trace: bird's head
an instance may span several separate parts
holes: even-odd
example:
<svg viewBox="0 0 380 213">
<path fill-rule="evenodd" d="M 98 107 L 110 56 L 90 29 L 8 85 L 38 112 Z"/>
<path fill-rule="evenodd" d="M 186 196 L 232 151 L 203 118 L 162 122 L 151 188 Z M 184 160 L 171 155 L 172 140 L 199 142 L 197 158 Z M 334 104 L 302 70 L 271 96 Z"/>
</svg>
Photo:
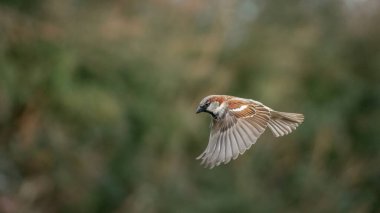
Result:
<svg viewBox="0 0 380 213">
<path fill-rule="evenodd" d="M 198 113 L 205 112 L 211 114 L 215 119 L 218 114 L 220 110 L 220 107 L 224 102 L 226 98 L 227 97 L 215 95 L 211 95 L 206 97 L 202 100 L 197 108 L 196 113 Z"/>
</svg>

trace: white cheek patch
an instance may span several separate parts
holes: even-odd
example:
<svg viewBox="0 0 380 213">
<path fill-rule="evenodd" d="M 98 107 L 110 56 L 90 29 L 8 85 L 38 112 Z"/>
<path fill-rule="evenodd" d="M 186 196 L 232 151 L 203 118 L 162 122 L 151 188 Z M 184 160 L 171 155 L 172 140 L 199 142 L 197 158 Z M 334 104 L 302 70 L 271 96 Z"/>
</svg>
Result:
<svg viewBox="0 0 380 213">
<path fill-rule="evenodd" d="M 236 112 L 242 111 L 246 109 L 248 106 L 249 105 L 243 105 L 238 108 L 232 109 L 231 110 L 231 111 Z"/>
<path fill-rule="evenodd" d="M 225 110 L 227 105 L 225 104 L 227 103 L 223 103 L 218 107 L 217 107 L 216 111 L 218 111 Z"/>
</svg>

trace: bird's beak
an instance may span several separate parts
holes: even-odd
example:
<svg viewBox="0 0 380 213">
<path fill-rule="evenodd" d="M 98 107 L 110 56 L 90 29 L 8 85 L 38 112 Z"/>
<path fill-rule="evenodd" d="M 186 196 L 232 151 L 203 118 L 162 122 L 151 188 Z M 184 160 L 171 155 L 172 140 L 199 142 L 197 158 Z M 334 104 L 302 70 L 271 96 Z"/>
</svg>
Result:
<svg viewBox="0 0 380 213">
<path fill-rule="evenodd" d="M 197 114 L 201 112 L 204 112 L 204 109 L 201 107 L 199 105 L 196 111 Z"/>
</svg>

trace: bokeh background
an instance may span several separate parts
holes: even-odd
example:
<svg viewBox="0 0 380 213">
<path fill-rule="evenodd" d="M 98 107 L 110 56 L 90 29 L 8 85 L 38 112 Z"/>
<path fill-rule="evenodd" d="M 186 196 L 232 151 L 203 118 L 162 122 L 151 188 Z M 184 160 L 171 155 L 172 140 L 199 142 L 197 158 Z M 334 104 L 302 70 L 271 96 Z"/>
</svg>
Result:
<svg viewBox="0 0 380 213">
<path fill-rule="evenodd" d="M 139 213 L 178 212 L 380 212 L 380 23 L 380 0 L 295 0 L 283 1 L 261 0 L 114 0 L 102 1 L 80 0 L 0 0 L 0 212 L 7 213 L 135 212 Z M 205 114 L 195 115 L 195 109 L 202 98 L 210 94 L 227 94 L 258 100 L 277 110 L 305 113 L 305 123 L 291 135 L 275 139 L 268 131 L 247 153 L 231 163 L 209 170 L 202 167 L 195 159 L 205 148 L 208 140 L 210 118 Z"/>
</svg>

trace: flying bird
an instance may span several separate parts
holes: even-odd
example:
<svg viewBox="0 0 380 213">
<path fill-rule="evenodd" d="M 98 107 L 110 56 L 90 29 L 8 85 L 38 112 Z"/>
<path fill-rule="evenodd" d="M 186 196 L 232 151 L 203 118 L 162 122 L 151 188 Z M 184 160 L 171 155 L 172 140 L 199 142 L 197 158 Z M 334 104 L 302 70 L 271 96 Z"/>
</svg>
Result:
<svg viewBox="0 0 380 213">
<path fill-rule="evenodd" d="M 202 160 L 202 165 L 211 168 L 218 166 L 222 163 L 226 164 L 237 157 L 242 154 L 251 147 L 268 127 L 275 137 L 287 135 L 297 128 L 304 120 L 303 114 L 283 112 L 276 111 L 255 100 L 223 95 L 211 95 L 204 98 L 200 103 L 195 113 L 206 112 L 212 116 L 211 129 L 208 145 L 203 153 L 197 158 Z"/>
</svg>

